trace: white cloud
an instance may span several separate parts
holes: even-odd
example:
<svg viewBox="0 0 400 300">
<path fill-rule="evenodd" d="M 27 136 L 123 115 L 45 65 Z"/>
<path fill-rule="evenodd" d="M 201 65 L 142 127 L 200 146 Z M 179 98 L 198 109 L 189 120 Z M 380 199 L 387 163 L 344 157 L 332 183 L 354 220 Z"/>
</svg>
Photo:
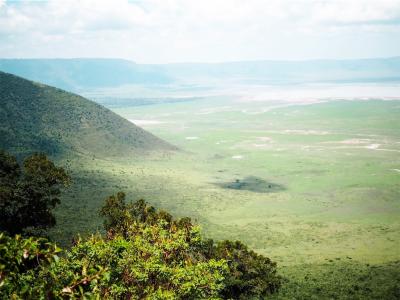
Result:
<svg viewBox="0 0 400 300">
<path fill-rule="evenodd" d="M 323 22 L 350 23 L 383 23 L 393 21 L 398 21 L 400 17 L 400 1 L 396 0 L 376 0 L 350 1 L 339 0 L 335 1 L 330 1 L 317 3 L 315 7 L 314 18 L 315 20 Z"/>
<path fill-rule="evenodd" d="M 123 57 L 146 62 L 160 62 L 188 60 L 229 60 L 271 58 L 304 58 L 332 56 L 354 56 L 363 48 L 359 56 L 374 56 L 391 55 L 400 50 L 399 42 L 394 41 L 393 36 L 399 34 L 400 14 L 400 0 L 268 0 L 140 0 L 136 1 L 118 0 L 92 0 L 35 2 L 30 1 L 14 2 L 6 2 L 0 0 L 0 43 L 8 43 L 5 47 L 0 47 L 0 56 L 98 56 Z M 380 47 L 370 47 L 370 53 L 366 53 L 357 37 L 364 37 L 366 42 L 388 42 L 391 47 L 390 51 Z"/>
</svg>

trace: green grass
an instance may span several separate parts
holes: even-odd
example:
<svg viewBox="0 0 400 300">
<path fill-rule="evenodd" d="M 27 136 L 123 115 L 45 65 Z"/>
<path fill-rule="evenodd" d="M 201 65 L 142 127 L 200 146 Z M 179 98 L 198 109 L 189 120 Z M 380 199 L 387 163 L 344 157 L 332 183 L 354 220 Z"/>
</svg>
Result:
<svg viewBox="0 0 400 300">
<path fill-rule="evenodd" d="M 101 229 L 101 221 L 96 215 L 105 196 L 121 190 L 126 191 L 129 199 L 144 198 L 154 205 L 164 208 L 179 216 L 190 216 L 202 225 L 204 234 L 216 239 L 239 239 L 257 251 L 277 261 L 281 271 L 290 280 L 279 297 L 305 299 L 315 298 L 394 299 L 398 292 L 398 267 L 392 267 L 400 258 L 400 171 L 400 119 L 400 102 L 375 100 L 363 101 L 336 101 L 306 105 L 294 105 L 269 109 L 277 103 L 229 103 L 213 99 L 187 103 L 172 103 L 147 106 L 118 108 L 113 111 L 129 119 L 157 120 L 161 123 L 144 127 L 149 131 L 182 149 L 178 154 L 158 154 L 147 158 L 131 157 L 110 160 L 83 157 L 72 159 L 70 167 L 77 182 L 68 193 L 57 211 L 59 223 L 52 234 L 66 244 L 74 232 L 89 232 Z M 226 188 L 230 184 L 235 183 L 245 181 L 248 188 Z M 267 184 L 281 188 L 268 192 Z M 266 111 L 258 114 L 244 113 L 243 109 L 253 112 Z M 305 273 L 310 279 L 304 281 Z M 360 281 L 358 275 L 366 278 Z"/>
<path fill-rule="evenodd" d="M 353 262 L 347 258 L 344 262 L 339 258 L 332 260 L 328 260 L 324 263 L 320 264 L 304 265 L 289 267 L 282 270 L 286 280 L 280 292 L 272 297 L 272 299 L 358 299 L 399 299 L 400 295 L 400 274 L 399 269 L 400 265 L 400 261 L 378 265 L 363 264 L 358 262 Z"/>
</svg>

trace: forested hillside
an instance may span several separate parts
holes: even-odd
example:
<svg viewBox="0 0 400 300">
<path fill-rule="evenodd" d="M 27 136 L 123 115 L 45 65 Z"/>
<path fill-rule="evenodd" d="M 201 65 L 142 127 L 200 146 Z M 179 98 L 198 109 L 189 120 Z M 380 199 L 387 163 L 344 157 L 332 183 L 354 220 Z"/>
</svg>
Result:
<svg viewBox="0 0 400 300">
<path fill-rule="evenodd" d="M 17 153 L 41 151 L 54 155 L 58 155 L 69 152 L 86 153 L 96 156 L 119 156 L 150 151 L 167 150 L 173 150 L 177 148 L 158 138 L 107 109 L 91 101 L 77 95 L 55 88 L 23 79 L 13 75 L 0 72 L 0 136 L 1 146 L 5 149 Z"/>
</svg>

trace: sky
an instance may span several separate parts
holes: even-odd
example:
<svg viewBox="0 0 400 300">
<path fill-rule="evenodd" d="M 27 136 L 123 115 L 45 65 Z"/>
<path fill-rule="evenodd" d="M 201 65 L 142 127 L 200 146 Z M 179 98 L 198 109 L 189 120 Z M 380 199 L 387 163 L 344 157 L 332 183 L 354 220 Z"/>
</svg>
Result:
<svg viewBox="0 0 400 300">
<path fill-rule="evenodd" d="M 207 62 L 258 60 L 350 59 L 359 58 L 400 56 L 400 0 L 222 0 L 86 0 L 20 1 L 0 0 L 0 58 L 58 58 L 91 57 L 124 58 L 140 63 Z"/>
</svg>

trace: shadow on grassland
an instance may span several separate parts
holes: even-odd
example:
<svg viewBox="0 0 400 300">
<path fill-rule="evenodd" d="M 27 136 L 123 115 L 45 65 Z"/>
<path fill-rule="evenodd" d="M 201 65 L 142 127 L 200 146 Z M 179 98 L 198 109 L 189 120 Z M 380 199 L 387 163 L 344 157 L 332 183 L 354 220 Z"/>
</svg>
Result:
<svg viewBox="0 0 400 300">
<path fill-rule="evenodd" d="M 214 184 L 225 189 L 244 190 L 260 193 L 270 193 L 283 191 L 287 189 L 285 186 L 280 184 L 269 182 L 259 177 L 253 176 L 248 176 L 241 179 L 234 179 L 233 181 L 225 182 L 215 182 Z"/>
</svg>

